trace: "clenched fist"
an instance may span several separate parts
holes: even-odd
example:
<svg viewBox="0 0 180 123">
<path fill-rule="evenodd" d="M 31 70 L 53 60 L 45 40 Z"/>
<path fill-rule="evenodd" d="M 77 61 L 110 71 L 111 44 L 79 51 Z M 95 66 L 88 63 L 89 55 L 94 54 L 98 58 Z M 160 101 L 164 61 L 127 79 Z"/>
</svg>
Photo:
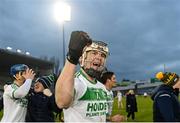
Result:
<svg viewBox="0 0 180 123">
<path fill-rule="evenodd" d="M 53 94 L 52 93 L 50 89 L 44 89 L 43 92 L 43 94 L 49 97 Z"/>
<path fill-rule="evenodd" d="M 79 59 L 82 54 L 82 52 L 85 46 L 89 45 L 93 42 L 92 41 L 86 32 L 80 31 L 73 31 L 71 34 L 71 36 L 69 44 L 69 50 L 67 56 L 67 60 L 73 64 L 77 65 L 79 61 Z"/>
</svg>

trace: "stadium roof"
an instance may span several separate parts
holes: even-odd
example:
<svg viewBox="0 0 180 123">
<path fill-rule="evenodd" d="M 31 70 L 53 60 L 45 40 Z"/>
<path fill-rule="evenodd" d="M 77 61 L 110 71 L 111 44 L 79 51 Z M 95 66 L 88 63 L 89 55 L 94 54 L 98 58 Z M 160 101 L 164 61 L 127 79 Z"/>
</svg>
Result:
<svg viewBox="0 0 180 123">
<path fill-rule="evenodd" d="M 141 88 L 143 88 L 156 87 L 162 84 L 161 82 L 157 82 L 153 83 L 144 83 L 144 85 L 138 85 L 139 90 Z M 126 90 L 135 89 L 135 85 L 134 84 L 127 86 L 123 87 L 119 86 L 115 87 L 112 89 L 113 91 L 122 90 Z"/>
<path fill-rule="evenodd" d="M 35 68 L 37 67 L 39 69 L 52 69 L 54 67 L 54 63 L 47 61 L 37 58 L 24 54 L 11 51 L 3 49 L 0 49 L 0 71 L 4 71 L 4 72 L 10 69 L 11 66 L 15 64 L 22 64 L 20 63 L 26 64 L 31 67 Z"/>
</svg>

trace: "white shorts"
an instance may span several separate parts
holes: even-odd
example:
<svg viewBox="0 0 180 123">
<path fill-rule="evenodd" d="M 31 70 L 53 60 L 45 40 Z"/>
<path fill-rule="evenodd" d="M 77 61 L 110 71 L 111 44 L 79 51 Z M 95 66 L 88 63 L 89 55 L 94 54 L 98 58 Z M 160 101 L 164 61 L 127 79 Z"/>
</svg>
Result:
<svg viewBox="0 0 180 123">
<path fill-rule="evenodd" d="M 122 98 L 118 98 L 118 101 L 121 102 L 122 100 Z"/>
</svg>

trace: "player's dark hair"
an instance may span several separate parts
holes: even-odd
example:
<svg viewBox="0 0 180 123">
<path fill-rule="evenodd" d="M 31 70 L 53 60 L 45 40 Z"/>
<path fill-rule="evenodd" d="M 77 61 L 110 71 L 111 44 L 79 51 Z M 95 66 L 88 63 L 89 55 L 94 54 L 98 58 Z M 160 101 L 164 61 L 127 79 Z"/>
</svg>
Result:
<svg viewBox="0 0 180 123">
<path fill-rule="evenodd" d="M 111 78 L 114 74 L 114 72 L 108 71 L 104 73 L 103 73 L 101 77 L 101 82 L 104 84 L 106 84 L 106 82 L 108 79 L 112 79 Z"/>
</svg>

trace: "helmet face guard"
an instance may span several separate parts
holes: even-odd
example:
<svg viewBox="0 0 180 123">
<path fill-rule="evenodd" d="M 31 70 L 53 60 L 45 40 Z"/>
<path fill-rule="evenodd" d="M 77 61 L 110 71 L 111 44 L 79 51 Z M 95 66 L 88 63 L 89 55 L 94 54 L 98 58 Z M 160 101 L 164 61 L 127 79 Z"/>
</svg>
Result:
<svg viewBox="0 0 180 123">
<path fill-rule="evenodd" d="M 106 43 L 105 43 L 101 41 L 93 41 L 92 44 L 84 49 L 84 52 L 90 51 L 94 50 L 99 51 L 105 54 L 106 58 L 109 54 L 109 50 Z"/>
<path fill-rule="evenodd" d="M 84 48 L 83 53 L 81 59 L 81 64 L 80 64 L 83 69 L 85 70 L 88 75 L 94 78 L 100 77 L 98 76 L 101 75 L 101 73 L 104 69 L 105 68 L 106 58 L 107 58 L 109 54 L 109 50 L 108 49 L 107 44 L 101 41 L 93 41 L 91 45 Z M 85 63 L 87 62 L 91 62 L 86 60 L 87 58 L 87 52 L 91 51 L 97 51 L 103 53 L 105 55 L 105 59 L 103 65 L 99 67 L 99 70 L 95 70 L 92 68 L 85 68 Z"/>
<path fill-rule="evenodd" d="M 109 48 L 108 50 L 107 44 L 101 41 L 93 41 L 91 45 L 84 48 L 83 53 L 81 59 L 82 60 L 81 63 L 81 67 L 84 67 L 85 60 L 87 56 L 87 52 L 90 51 L 98 51 L 103 53 L 106 57 L 107 58 L 109 54 Z"/>
<path fill-rule="evenodd" d="M 15 75 L 19 72 L 26 71 L 26 69 L 29 67 L 27 65 L 23 64 L 15 64 L 17 65 L 13 65 L 10 69 L 10 75 L 14 76 Z"/>
</svg>

